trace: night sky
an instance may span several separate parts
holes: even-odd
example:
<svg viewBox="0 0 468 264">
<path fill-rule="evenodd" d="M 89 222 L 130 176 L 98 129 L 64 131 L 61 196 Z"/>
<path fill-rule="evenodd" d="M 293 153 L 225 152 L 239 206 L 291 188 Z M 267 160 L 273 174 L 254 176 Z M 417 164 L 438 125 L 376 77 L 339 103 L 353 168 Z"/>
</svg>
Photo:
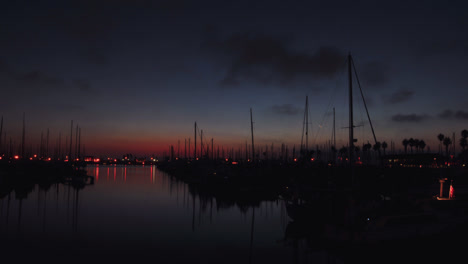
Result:
<svg viewBox="0 0 468 264">
<path fill-rule="evenodd" d="M 42 133 L 50 130 L 51 144 L 55 144 L 61 132 L 63 145 L 70 132 L 70 121 L 80 125 L 87 155 L 120 155 L 125 152 L 140 155 L 158 153 L 191 137 L 193 145 L 193 125 L 196 120 L 207 139 L 214 138 L 215 144 L 237 147 L 250 140 L 250 107 L 253 111 L 256 144 L 279 146 L 283 143 L 291 147 L 300 145 L 306 94 L 309 98 L 311 130 L 309 139 L 310 145 L 322 145 L 331 138 L 332 112 L 336 107 L 337 146 L 346 145 L 348 117 L 346 56 L 352 55 L 379 141 L 396 142 L 397 148 L 402 148 L 401 140 L 412 137 L 425 140 L 431 150 L 438 151 L 437 133 L 459 137 L 461 129 L 468 129 L 468 4 L 464 1 L 236 1 L 206 1 L 82 0 L 78 1 L 11 1 L 0 8 L 0 85 L 2 93 L 0 107 L 6 138 L 20 144 L 23 112 L 26 116 L 26 143 L 37 149 Z M 359 146 L 372 139 L 364 108 L 355 83 L 355 125 L 362 125 L 354 130 Z"/>
</svg>

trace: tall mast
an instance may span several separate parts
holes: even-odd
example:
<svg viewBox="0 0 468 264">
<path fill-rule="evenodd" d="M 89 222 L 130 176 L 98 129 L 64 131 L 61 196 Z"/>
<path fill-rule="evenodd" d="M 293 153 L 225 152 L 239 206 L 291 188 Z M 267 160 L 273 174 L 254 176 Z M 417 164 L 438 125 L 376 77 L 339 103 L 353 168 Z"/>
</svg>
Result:
<svg viewBox="0 0 468 264">
<path fill-rule="evenodd" d="M 306 114 L 305 112 L 306 118 L 306 151 L 308 151 L 308 129 L 309 125 L 308 120 L 308 111 L 309 113 L 308 106 L 308 96 L 306 96 Z"/>
<path fill-rule="evenodd" d="M 48 159 L 49 155 L 49 127 L 47 130 L 46 145 L 46 156 Z"/>
<path fill-rule="evenodd" d="M 23 124 L 22 139 L 21 156 L 23 158 L 24 158 L 25 150 L 25 114 L 23 111 Z"/>
<path fill-rule="evenodd" d="M 61 159 L 62 159 L 61 152 L 61 132 L 59 132 L 58 145 L 58 158 Z"/>
<path fill-rule="evenodd" d="M 252 161 L 256 160 L 255 159 L 254 143 L 253 125 L 252 110 L 252 108 L 250 108 L 251 125 L 251 129 L 252 145 Z"/>
<path fill-rule="evenodd" d="M 3 115 L 1 119 L 0 132 L 0 156 L 2 153 L 2 143 L 3 127 Z"/>
<path fill-rule="evenodd" d="M 200 151 L 201 157 L 202 159 L 204 154 L 203 151 L 203 130 L 201 130 L 200 135 L 201 139 L 200 140 L 201 149 Z"/>
<path fill-rule="evenodd" d="M 354 156 L 353 158 L 354 150 L 354 145 L 353 124 L 353 104 L 352 83 L 352 69 L 351 65 L 352 61 L 351 54 L 349 54 L 348 57 L 348 65 L 349 85 L 349 160 L 351 167 L 353 164 Z"/>
<path fill-rule="evenodd" d="M 41 159 L 44 157 L 44 149 L 43 145 L 44 145 L 43 135 L 43 131 L 41 131 L 41 137 L 40 142 L 39 155 Z"/>
<path fill-rule="evenodd" d="M 73 134 L 73 120 L 71 120 L 71 124 L 70 137 L 69 152 L 68 160 L 71 161 L 72 150 Z"/>
<path fill-rule="evenodd" d="M 195 121 L 194 128 L 194 159 L 198 158 L 197 157 L 197 124 Z"/>
<path fill-rule="evenodd" d="M 79 129 L 78 144 L 78 157 L 80 160 L 81 154 L 81 126 Z"/>
<path fill-rule="evenodd" d="M 79 128 L 77 124 L 76 128 L 75 141 L 75 159 L 78 158 L 78 134 Z"/>
<path fill-rule="evenodd" d="M 333 108 L 333 146 L 336 150 L 336 132 L 335 127 L 336 129 L 335 122 L 335 108 Z"/>
</svg>

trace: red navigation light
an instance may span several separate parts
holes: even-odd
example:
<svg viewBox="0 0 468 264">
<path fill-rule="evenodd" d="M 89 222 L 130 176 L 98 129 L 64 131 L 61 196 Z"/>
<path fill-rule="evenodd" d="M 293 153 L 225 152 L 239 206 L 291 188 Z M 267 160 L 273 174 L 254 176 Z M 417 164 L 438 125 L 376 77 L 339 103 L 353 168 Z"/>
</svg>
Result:
<svg viewBox="0 0 468 264">
<path fill-rule="evenodd" d="M 234 161 L 232 163 L 233 165 L 237 165 L 239 163 Z"/>
<path fill-rule="evenodd" d="M 311 161 L 314 161 L 314 158 L 311 158 Z"/>
<path fill-rule="evenodd" d="M 50 157 L 46 160 L 51 161 L 51 158 Z"/>
<path fill-rule="evenodd" d="M 37 158 L 37 154 L 34 154 L 33 157 L 36 158 Z"/>
<path fill-rule="evenodd" d="M 32 156 L 30 159 L 31 160 L 33 160 Z M 0 158 L 1 160 L 1 156 Z"/>
<path fill-rule="evenodd" d="M 225 161 L 227 162 L 228 160 L 226 157 Z"/>
<path fill-rule="evenodd" d="M 19 159 L 19 157 L 20 156 L 16 155 L 15 154 L 14 159 Z"/>
<path fill-rule="evenodd" d="M 297 162 L 297 158 L 294 158 L 294 162 Z"/>
</svg>

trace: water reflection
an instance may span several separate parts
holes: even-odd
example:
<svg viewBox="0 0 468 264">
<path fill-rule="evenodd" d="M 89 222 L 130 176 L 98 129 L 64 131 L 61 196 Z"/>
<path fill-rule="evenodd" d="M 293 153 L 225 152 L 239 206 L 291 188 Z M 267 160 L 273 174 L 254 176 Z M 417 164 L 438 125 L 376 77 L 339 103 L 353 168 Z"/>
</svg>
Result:
<svg viewBox="0 0 468 264">
<path fill-rule="evenodd" d="M 198 187 L 188 185 L 171 177 L 160 171 L 154 166 L 107 166 L 97 165 L 86 167 L 87 174 L 95 177 L 95 184 L 82 188 L 60 183 L 48 186 L 29 186 L 23 195 L 16 189 L 2 195 L 0 201 L 0 235 L 5 238 L 1 243 L 4 248 L 15 252 L 18 245 L 40 255 L 45 254 L 47 248 L 58 248 L 62 253 L 72 253 L 74 247 L 80 250 L 79 257 L 102 256 L 107 252 L 114 252 L 107 257 L 118 259 L 133 256 L 158 255 L 159 260 L 170 259 L 170 263 L 185 263 L 195 259 L 205 262 L 246 263 L 261 263 L 268 259 L 270 263 L 284 263 L 289 261 L 290 257 L 289 249 L 279 242 L 283 238 L 288 219 L 283 203 L 277 200 L 265 201 L 250 201 L 244 197 L 230 197 L 226 194 L 212 194 Z M 16 243 L 6 243 L 7 239 Z"/>
</svg>

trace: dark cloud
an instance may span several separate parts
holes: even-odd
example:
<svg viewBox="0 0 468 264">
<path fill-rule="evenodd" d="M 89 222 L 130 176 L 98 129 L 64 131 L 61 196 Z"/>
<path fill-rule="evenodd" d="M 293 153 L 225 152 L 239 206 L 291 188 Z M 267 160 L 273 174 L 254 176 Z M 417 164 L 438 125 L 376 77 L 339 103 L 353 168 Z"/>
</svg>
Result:
<svg viewBox="0 0 468 264">
<path fill-rule="evenodd" d="M 468 120 L 468 112 L 466 112 L 459 110 L 461 111 L 457 111 L 455 114 L 455 118 L 457 119 L 464 120 Z"/>
<path fill-rule="evenodd" d="M 446 109 L 438 115 L 439 118 L 444 119 L 451 119 L 464 120 L 468 120 L 468 112 L 462 111 L 463 110 L 454 111 L 447 109 Z"/>
<path fill-rule="evenodd" d="M 325 46 L 319 48 L 312 54 L 305 52 L 294 51 L 288 47 L 289 43 L 285 40 L 271 36 L 258 34 L 236 34 L 224 40 L 216 40 L 213 36 L 211 40 L 205 43 L 206 48 L 219 54 L 226 56 L 228 63 L 226 74 L 221 82 L 224 85 L 237 85 L 242 81 L 253 81 L 265 84 L 272 83 L 289 84 L 296 81 L 304 80 L 328 78 L 333 76 L 344 66 L 345 56 L 337 48 Z"/>
<path fill-rule="evenodd" d="M 403 114 L 396 114 L 391 117 L 391 120 L 395 122 L 399 122 L 418 123 L 426 120 L 430 117 L 428 115 L 422 114 L 424 115 L 412 114 L 405 115 Z"/>
<path fill-rule="evenodd" d="M 54 93 L 61 91 L 67 92 L 73 89 L 77 89 L 84 92 L 90 91 L 91 85 L 89 81 L 82 79 L 76 79 L 69 82 L 62 78 L 52 75 L 47 72 L 39 70 L 25 71 L 21 71 L 0 60 L 0 86 L 7 88 L 7 93 L 11 95 L 20 95 L 25 97 L 32 96 L 36 96 L 40 94 L 44 95 Z"/>
<path fill-rule="evenodd" d="M 364 84 L 371 86 L 378 86 L 387 83 L 388 79 L 387 74 L 388 76 L 389 66 L 381 62 L 376 61 L 372 61 L 365 64 L 364 64 L 362 69 L 358 69 L 360 70 L 358 72 L 361 77 Z"/>
<path fill-rule="evenodd" d="M 283 115 L 296 115 L 302 111 L 302 109 L 294 106 L 291 104 L 283 104 L 281 105 L 273 105 L 271 108 L 272 112 L 276 114 Z"/>
<path fill-rule="evenodd" d="M 396 104 L 404 102 L 411 100 L 414 96 L 415 92 L 410 90 L 402 89 L 400 90 L 396 91 L 388 96 L 384 96 L 383 99 L 384 102 L 390 104 Z"/>
<path fill-rule="evenodd" d="M 447 109 L 445 110 L 438 115 L 438 117 L 444 119 L 448 119 L 453 118 L 454 114 L 455 113 L 451 110 Z"/>
<path fill-rule="evenodd" d="M 77 80 L 73 80 L 73 84 L 77 86 L 79 90 L 83 92 L 87 92 L 91 91 L 91 85 L 89 81 L 81 79 Z"/>
<path fill-rule="evenodd" d="M 21 73 L 17 74 L 17 75 L 14 79 L 19 83 L 22 85 L 38 87 L 38 86 L 42 87 L 55 88 L 59 86 L 63 86 L 64 85 L 64 81 L 63 79 L 54 77 L 47 74 L 41 71 L 30 71 L 32 72 Z"/>
</svg>

